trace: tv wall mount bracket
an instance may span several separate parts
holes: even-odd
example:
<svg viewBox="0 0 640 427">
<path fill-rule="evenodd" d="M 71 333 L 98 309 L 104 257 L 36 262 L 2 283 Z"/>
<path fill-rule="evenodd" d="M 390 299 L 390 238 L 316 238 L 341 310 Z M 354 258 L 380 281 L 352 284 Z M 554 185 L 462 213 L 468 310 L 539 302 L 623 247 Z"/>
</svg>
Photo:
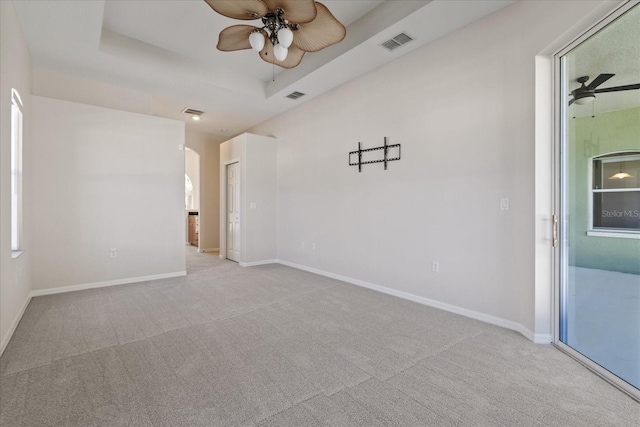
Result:
<svg viewBox="0 0 640 427">
<path fill-rule="evenodd" d="M 399 160 L 401 159 L 401 144 L 396 144 L 388 145 L 388 137 L 384 137 L 384 146 L 366 149 L 362 149 L 362 143 L 358 141 L 358 150 L 349 152 L 349 166 L 358 166 L 358 172 L 362 172 L 362 165 L 367 164 L 380 163 L 384 163 L 384 170 L 387 170 L 387 166 L 388 162 Z M 382 150 L 383 158 L 364 159 L 365 153 L 369 153 Z M 388 157 L 393 154 L 395 157 Z M 397 151 L 397 157 L 395 155 Z"/>
</svg>

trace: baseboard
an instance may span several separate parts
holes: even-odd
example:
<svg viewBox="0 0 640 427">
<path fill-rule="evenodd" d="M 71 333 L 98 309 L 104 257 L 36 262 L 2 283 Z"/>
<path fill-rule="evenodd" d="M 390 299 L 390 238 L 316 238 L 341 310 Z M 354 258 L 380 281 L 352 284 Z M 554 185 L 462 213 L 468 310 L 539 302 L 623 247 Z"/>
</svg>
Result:
<svg viewBox="0 0 640 427">
<path fill-rule="evenodd" d="M 528 339 L 536 343 L 551 343 L 551 336 L 547 334 L 535 334 L 527 328 L 516 322 L 449 304 L 408 293 L 363 281 L 294 263 L 282 260 L 277 260 L 277 263 L 342 281 L 387 294 L 453 313 L 519 332 Z"/>
<path fill-rule="evenodd" d="M 552 341 L 552 336 L 549 334 L 537 334 L 520 324 L 516 324 L 518 328 L 510 328 L 520 333 L 531 341 L 537 344 L 550 344 Z"/>
<path fill-rule="evenodd" d="M 181 271 L 177 272 L 152 275 L 128 278 L 109 281 L 98 282 L 62 287 L 39 290 L 35 290 L 30 293 L 32 297 L 48 295 L 90 289 L 113 286 L 155 280 L 179 277 L 187 275 L 187 271 Z"/>
<path fill-rule="evenodd" d="M 204 249 L 201 249 L 200 251 L 205 253 L 212 252 L 218 252 L 221 250 L 218 248 L 208 248 Z"/>
<path fill-rule="evenodd" d="M 534 337 L 533 342 L 537 344 L 550 344 L 553 342 L 553 338 L 551 334 L 535 334 Z"/>
<path fill-rule="evenodd" d="M 25 300 L 19 311 L 15 317 L 7 333 L 0 342 L 0 356 L 3 354 L 19 323 L 23 316 L 25 311 L 31 300 L 32 296 L 30 293 Z"/>
<path fill-rule="evenodd" d="M 278 263 L 280 261 L 275 259 L 270 259 L 272 260 L 265 260 L 252 262 L 244 263 L 246 262 L 241 262 L 238 264 L 242 267 L 249 267 L 262 265 Z"/>
</svg>

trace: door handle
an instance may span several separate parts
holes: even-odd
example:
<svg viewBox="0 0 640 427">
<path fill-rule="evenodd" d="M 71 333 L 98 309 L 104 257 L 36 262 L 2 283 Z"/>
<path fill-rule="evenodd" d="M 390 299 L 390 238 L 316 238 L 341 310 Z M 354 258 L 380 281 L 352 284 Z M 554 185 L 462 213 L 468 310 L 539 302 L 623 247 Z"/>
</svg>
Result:
<svg viewBox="0 0 640 427">
<path fill-rule="evenodd" d="M 556 214 L 552 215 L 552 247 L 557 247 L 558 243 L 558 219 Z"/>
</svg>

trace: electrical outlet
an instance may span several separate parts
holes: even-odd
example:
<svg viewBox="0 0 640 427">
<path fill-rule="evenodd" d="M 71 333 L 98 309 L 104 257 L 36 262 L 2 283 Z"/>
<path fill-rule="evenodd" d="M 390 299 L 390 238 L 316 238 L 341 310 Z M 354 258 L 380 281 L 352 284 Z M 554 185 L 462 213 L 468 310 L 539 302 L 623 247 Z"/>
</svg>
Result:
<svg viewBox="0 0 640 427">
<path fill-rule="evenodd" d="M 114 259 L 118 257 L 118 252 L 117 248 L 110 248 L 109 250 L 109 254 L 111 259 Z"/>
<path fill-rule="evenodd" d="M 313 242 L 311 244 L 311 249 L 314 250 L 316 249 L 316 244 L 317 243 Z"/>
<path fill-rule="evenodd" d="M 432 272 L 437 273 L 439 273 L 440 267 L 439 262 L 435 261 L 433 261 L 432 264 Z"/>
</svg>

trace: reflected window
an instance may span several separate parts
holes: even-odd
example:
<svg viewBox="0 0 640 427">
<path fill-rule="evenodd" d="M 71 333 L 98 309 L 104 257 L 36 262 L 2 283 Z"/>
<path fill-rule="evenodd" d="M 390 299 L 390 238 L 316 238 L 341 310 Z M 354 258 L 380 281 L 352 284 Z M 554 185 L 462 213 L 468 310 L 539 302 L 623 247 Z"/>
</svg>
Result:
<svg viewBox="0 0 640 427">
<path fill-rule="evenodd" d="M 601 230 L 611 231 L 640 233 L 640 152 L 627 152 L 604 155 L 593 158 L 591 180 L 592 204 L 592 230 L 596 231 Z"/>
<path fill-rule="evenodd" d="M 22 246 L 22 211 L 23 207 L 22 194 L 22 181 L 23 165 L 22 161 L 23 141 L 23 105 L 20 96 L 16 90 L 12 88 L 11 107 L 11 247 L 12 251 L 20 251 Z"/>
<path fill-rule="evenodd" d="M 189 177 L 185 173 L 185 209 L 193 209 L 194 189 L 193 185 Z"/>
</svg>

